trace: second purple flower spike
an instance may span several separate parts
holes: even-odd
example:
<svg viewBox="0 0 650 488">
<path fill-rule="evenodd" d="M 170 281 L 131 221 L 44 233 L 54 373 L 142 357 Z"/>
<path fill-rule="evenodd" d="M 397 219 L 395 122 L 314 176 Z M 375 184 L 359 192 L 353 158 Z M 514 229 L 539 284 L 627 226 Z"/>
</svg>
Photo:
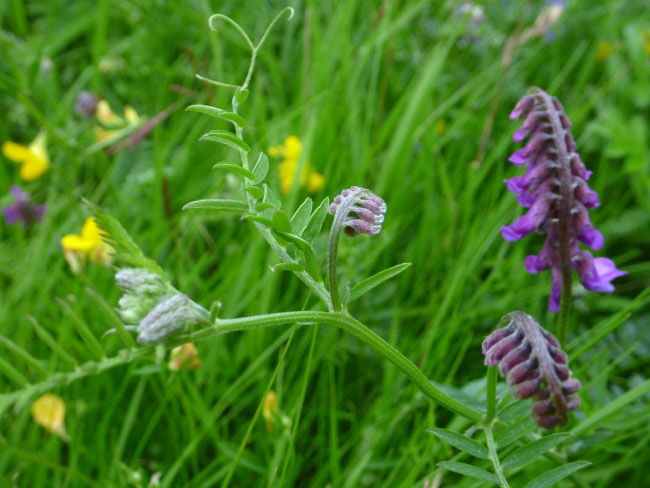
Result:
<svg viewBox="0 0 650 488">
<path fill-rule="evenodd" d="M 604 292 L 615 291 L 610 281 L 628 272 L 618 270 L 609 258 L 594 258 L 590 252 L 579 248 L 579 241 L 597 251 L 603 246 L 603 236 L 592 224 L 586 209 L 599 206 L 598 196 L 586 183 L 592 173 L 586 169 L 575 149 L 575 143 L 570 131 L 571 125 L 560 102 L 539 88 L 532 88 L 528 94 L 518 102 L 510 117 L 511 119 L 526 118 L 513 137 L 515 142 L 520 142 L 530 136 L 525 146 L 514 153 L 508 160 L 517 165 L 527 165 L 526 175 L 504 180 L 522 206 L 529 208 L 528 212 L 510 225 L 501 228 L 503 238 L 509 241 L 516 241 L 533 232 L 545 233 L 547 237 L 540 253 L 526 257 L 525 267 L 531 274 L 552 268 L 552 282 L 549 308 L 554 312 L 559 311 L 563 286 L 570 288 L 573 269 L 577 270 L 581 282 L 589 291 Z"/>
</svg>

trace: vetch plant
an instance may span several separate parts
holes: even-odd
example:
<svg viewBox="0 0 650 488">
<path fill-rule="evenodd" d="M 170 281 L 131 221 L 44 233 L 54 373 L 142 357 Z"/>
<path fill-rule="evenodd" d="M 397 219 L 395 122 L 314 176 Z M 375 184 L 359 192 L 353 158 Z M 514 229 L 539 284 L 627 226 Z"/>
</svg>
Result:
<svg viewBox="0 0 650 488">
<path fill-rule="evenodd" d="M 502 227 L 503 238 L 509 241 L 516 241 L 533 232 L 546 234 L 546 240 L 539 254 L 528 256 L 524 264 L 528 272 L 535 273 L 551 268 L 552 277 L 549 307 L 554 313 L 562 309 L 560 323 L 560 342 L 564 342 L 566 334 L 566 323 L 570 304 L 573 269 L 577 270 L 581 282 L 589 291 L 604 292 L 615 291 L 610 281 L 627 273 L 617 269 L 609 258 L 594 258 L 590 252 L 579 249 L 579 241 L 595 250 L 602 248 L 604 241 L 601 233 L 592 225 L 587 210 L 600 205 L 598 196 L 586 183 L 592 173 L 586 169 L 577 152 L 571 131 L 571 124 L 560 102 L 539 88 L 532 88 L 529 93 L 519 101 L 510 115 L 511 119 L 524 118 L 524 122 L 512 137 L 516 143 L 530 136 L 525 146 L 513 153 L 509 160 L 516 165 L 527 165 L 526 174 L 505 181 L 509 190 L 516 194 L 517 202 L 530 210 L 511 225 Z"/>
<path fill-rule="evenodd" d="M 87 294 L 113 326 L 107 333 L 118 335 L 124 347 L 113 355 L 67 301 L 58 301 L 92 359 L 82 361 L 64 349 L 33 317 L 31 321 L 36 335 L 71 369 L 54 374 L 13 342 L 8 347 L 30 365 L 40 381 L 30 381 L 8 362 L 0 362 L 3 372 L 20 387 L 15 392 L 0 394 L 0 411 L 74 381 L 144 358 L 160 357 L 157 351 L 174 350 L 169 369 L 198 368 L 195 343 L 223 334 L 266 327 L 298 324 L 302 326 L 333 325 L 352 335 L 403 372 L 426 397 L 440 407 L 469 421 L 478 439 L 450 430 L 432 428 L 434 435 L 482 461 L 482 467 L 451 461 L 439 463 L 447 469 L 509 487 L 505 473 L 543 455 L 560 466 L 537 477 L 535 486 L 548 486 L 588 463 L 566 463 L 566 458 L 549 451 L 569 437 L 565 432 L 537 438 L 527 431 L 515 439 L 506 437 L 514 420 L 519 420 L 511 405 L 500 405 L 496 393 L 498 366 L 519 398 L 535 397 L 537 401 L 531 412 L 539 425 L 548 428 L 568 423 L 568 411 L 577 408 L 580 383 L 571 377 L 566 358 L 557 341 L 530 316 L 518 311 L 505 316 L 507 324 L 490 335 L 483 344 L 488 367 L 485 408 L 477 408 L 437 387 L 410 359 L 347 311 L 347 305 L 408 268 L 410 263 L 398 264 L 347 287 L 343 300 L 339 293 L 336 263 L 341 232 L 356 239 L 373 238 L 382 230 L 388 204 L 371 190 L 354 185 L 330 201 L 328 196 L 316 205 L 309 197 L 292 213 L 287 213 L 268 179 L 269 159 L 262 150 L 252 158 L 253 150 L 243 137 L 247 122 L 238 111 L 246 100 L 257 56 L 271 30 L 284 15 L 291 19 L 294 10 L 286 8 L 277 15 L 256 44 L 232 18 L 219 14 L 211 16 L 208 23 L 213 30 L 220 21 L 235 29 L 251 52 L 249 68 L 241 86 L 199 77 L 203 81 L 233 92 L 229 109 L 196 104 L 186 110 L 217 118 L 230 124 L 232 130 L 212 130 L 200 138 L 235 150 L 239 160 L 218 162 L 213 169 L 230 172 L 241 178 L 240 190 L 227 198 L 195 200 L 183 208 L 194 213 L 237 215 L 261 234 L 279 261 L 272 270 L 291 272 L 320 303 L 310 309 L 231 318 L 218 317 L 219 304 L 215 302 L 208 310 L 174 287 L 162 268 L 142 252 L 118 220 L 90 203 L 94 216 L 86 221 L 80 235 L 66 235 L 61 242 L 68 258 L 115 259 L 117 286 L 122 292 L 117 311 L 92 289 Z M 599 236 L 579 206 L 593 206 L 597 201 L 584 182 L 589 175 L 573 153 L 573 143 L 560 107 L 541 91 L 519 103 L 514 115 L 528 115 L 523 127 L 515 137 L 520 140 L 533 131 L 531 142 L 513 158 L 518 165 L 528 161 L 530 175 L 509 184 L 516 186 L 520 201 L 531 206 L 531 213 L 503 233 L 518 238 L 537 229 L 548 233 L 549 257 L 536 257 L 555 270 L 575 264 L 583 277 L 591 271 L 580 268 L 588 261 L 586 255 L 570 252 L 575 239 L 594 244 Z M 314 244 L 329 213 L 333 215 L 327 250 L 327 285 L 322 276 L 323 260 Z M 270 388 L 259 409 L 270 431 L 278 412 L 277 398 Z M 163 486 L 173 486 L 177 468 L 163 473 Z M 235 461 L 225 475 L 222 486 L 228 486 L 237 465 Z M 502 462 L 497 451 L 517 442 Z M 238 461 L 249 438 L 249 429 L 235 457 Z M 608 276 L 596 274 L 594 280 L 607 280 Z M 591 260 L 596 269 L 602 261 Z M 519 414 L 521 403 L 514 404 Z"/>
</svg>

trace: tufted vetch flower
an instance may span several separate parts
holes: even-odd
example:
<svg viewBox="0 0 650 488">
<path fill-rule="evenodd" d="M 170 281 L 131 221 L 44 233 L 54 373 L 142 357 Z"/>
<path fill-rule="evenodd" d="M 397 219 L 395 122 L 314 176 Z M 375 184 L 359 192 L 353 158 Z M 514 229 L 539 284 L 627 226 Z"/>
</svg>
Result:
<svg viewBox="0 0 650 488">
<path fill-rule="evenodd" d="M 512 224 L 501 228 L 503 239 L 510 241 L 516 241 L 533 232 L 546 234 L 546 241 L 538 255 L 528 256 L 524 263 L 527 271 L 535 273 L 552 268 L 552 283 L 549 307 L 554 312 L 559 311 L 563 286 L 570 288 L 572 270 L 576 270 L 583 286 L 590 291 L 603 292 L 614 292 L 612 280 L 627 273 L 617 269 L 612 261 L 606 258 L 594 258 L 591 253 L 579 248 L 580 242 L 596 250 L 602 248 L 604 241 L 602 235 L 592 224 L 587 209 L 594 208 L 600 205 L 598 196 L 586 183 L 592 173 L 586 169 L 575 149 L 575 142 L 570 132 L 571 124 L 559 101 L 538 88 L 532 88 L 529 94 L 520 100 L 510 115 L 510 119 L 525 118 L 522 125 L 512 137 L 518 143 L 529 137 L 524 147 L 514 152 L 508 160 L 518 166 L 526 165 L 526 175 L 504 180 L 509 190 L 516 194 L 517 201 L 529 210 Z"/>
<path fill-rule="evenodd" d="M 514 396 L 520 399 L 535 398 L 532 415 L 538 425 L 544 428 L 550 428 L 556 425 L 564 425 L 568 420 L 568 411 L 577 409 L 580 405 L 579 397 L 573 396 L 581 387 L 580 382 L 571 376 L 566 355 L 555 337 L 540 326 L 531 316 L 516 310 L 501 319 L 507 322 L 507 326 L 495 330 L 483 342 L 482 351 L 486 358 L 484 363 L 488 366 L 499 365 L 500 374 L 507 377 L 507 383 L 513 388 Z"/>
<path fill-rule="evenodd" d="M 21 164 L 20 174 L 21 178 L 27 181 L 32 181 L 38 179 L 42 174 L 46 172 L 50 165 L 50 161 L 46 146 L 46 136 L 44 132 L 41 132 L 28 147 L 11 141 L 7 141 L 3 144 L 2 149 L 3 154 L 9 159 L 17 163 Z"/>
<path fill-rule="evenodd" d="M 9 189 L 16 202 L 2 209 L 6 222 L 10 224 L 20 221 L 25 228 L 31 223 L 41 220 L 47 208 L 45 204 L 40 205 L 32 203 L 30 198 L 30 194 L 23 191 L 19 186 L 15 185 Z"/>
<path fill-rule="evenodd" d="M 341 194 L 336 196 L 332 204 L 329 208 L 329 213 L 335 216 L 335 222 L 342 227 L 347 236 L 353 236 L 359 233 L 373 235 L 378 234 L 381 230 L 382 225 L 387 207 L 385 202 L 371 191 L 357 186 L 352 186 L 351 188 L 343 190 Z"/>
</svg>

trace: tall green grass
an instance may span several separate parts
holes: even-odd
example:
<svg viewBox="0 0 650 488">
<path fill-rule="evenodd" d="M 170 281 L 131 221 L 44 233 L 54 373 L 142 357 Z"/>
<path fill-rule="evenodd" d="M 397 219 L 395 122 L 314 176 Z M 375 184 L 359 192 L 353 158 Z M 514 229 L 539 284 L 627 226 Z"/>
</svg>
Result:
<svg viewBox="0 0 650 488">
<path fill-rule="evenodd" d="M 589 294 L 576 285 L 569 344 L 572 368 L 584 386 L 575 435 L 558 454 L 594 463 L 574 476 L 579 486 L 643 486 L 647 483 L 650 358 L 648 296 L 650 261 L 649 55 L 643 31 L 650 32 L 650 8 L 641 0 L 593 2 L 572 0 L 553 30 L 553 43 L 540 36 L 519 47 L 507 68 L 500 63 L 504 43 L 518 25 L 531 26 L 545 2 L 489 2 L 477 43 L 466 43 L 467 20 L 454 14 L 455 2 L 288 1 L 297 10 L 294 20 L 275 29 L 261 53 L 243 114 L 248 122 L 246 140 L 256 150 L 265 150 L 293 133 L 301 138 L 309 161 L 327 180 L 316 201 L 355 184 L 371 188 L 389 203 L 383 232 L 374 238 L 341 241 L 339 270 L 353 284 L 379 270 L 406 261 L 414 266 L 354 304 L 350 311 L 412 359 L 432 381 L 482 405 L 485 370 L 479 344 L 506 312 L 524 310 L 553 332 L 557 318 L 546 309 L 551 276 L 526 274 L 522 260 L 541 246 L 541 237 L 507 244 L 498 230 L 522 212 L 501 181 L 518 173 L 506 160 L 513 147 L 508 111 L 531 84 L 542 87 L 564 102 L 583 161 L 595 172 L 590 182 L 603 203 L 591 216 L 605 237 L 604 254 L 628 272 L 613 295 Z M 177 109 L 131 151 L 90 153 L 93 123 L 74 114 L 74 98 L 85 88 L 110 101 L 117 114 L 128 104 L 149 118 L 178 101 L 228 106 L 231 92 L 200 84 L 194 72 L 235 84 L 244 78 L 249 56 L 241 39 L 226 26 L 215 34 L 207 28 L 207 16 L 218 11 L 237 19 L 255 40 L 285 3 L 274 1 L 13 1 L 0 3 L 0 139 L 28 142 L 42 129 L 47 130 L 52 167 L 42 178 L 24 187 L 50 207 L 46 219 L 28 229 L 0 224 L 0 333 L 42 360 L 48 371 L 68 368 L 35 333 L 29 317 L 34 317 L 69 355 L 84 361 L 91 358 L 74 325 L 55 300 L 61 298 L 100 336 L 111 326 L 85 291 L 90 286 L 114 306 L 118 297 L 111 270 L 89 263 L 80 275 L 71 274 L 58 243 L 63 234 L 78 233 L 89 212 L 80 197 L 99 204 L 119 218 L 141 247 L 167 271 L 175 286 L 203 305 L 220 300 L 224 318 L 312 307 L 316 301 L 291 274 L 270 271 L 276 261 L 250 223 L 228 217 L 207 219 L 181 213 L 188 200 L 229 195 L 237 186 L 222 172 L 211 170 L 212 164 L 235 156 L 223 148 L 195 141 L 208 130 L 227 126 Z M 31 420 L 28 403 L 15 405 L 0 417 L 0 483 L 19 486 L 146 486 L 150 475 L 161 471 L 164 486 L 219 487 L 231 475 L 230 486 L 422 487 L 426 480 L 445 486 L 479 486 L 480 482 L 438 469 L 435 464 L 455 455 L 451 448 L 424 431 L 434 426 L 463 431 L 469 423 L 428 402 L 398 370 L 354 339 L 332 328 L 296 326 L 222 336 L 198 345 L 203 365 L 198 371 L 174 373 L 149 358 L 55 389 L 66 402 L 69 443 L 48 434 Z M 289 420 L 269 433 L 257 412 L 269 388 L 277 392 L 280 412 Z M 19 181 L 16 165 L 1 158 L 0 194 Z M 541 460 L 513 475 L 514 487 L 555 464 Z M 0 354 L 33 382 L 39 375 L 0 344 Z M 475 161 L 492 105 L 496 110 L 483 161 Z M 305 190 L 295 186 L 282 202 L 291 211 L 305 199 Z M 612 55 L 599 62 L 596 54 L 602 41 L 613 44 Z M 120 348 L 114 336 L 102 341 L 109 350 Z M 17 389 L 2 376 L 0 392 Z M 316 242 L 324 257 L 326 234 Z"/>
</svg>

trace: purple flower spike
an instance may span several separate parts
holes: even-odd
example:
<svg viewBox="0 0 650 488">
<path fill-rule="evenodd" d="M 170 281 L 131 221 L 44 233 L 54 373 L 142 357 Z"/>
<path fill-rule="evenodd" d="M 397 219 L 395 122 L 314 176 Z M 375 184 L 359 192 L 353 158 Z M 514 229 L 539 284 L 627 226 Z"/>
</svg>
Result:
<svg viewBox="0 0 650 488">
<path fill-rule="evenodd" d="M 532 410 L 532 416 L 538 425 L 544 428 L 567 424 L 569 410 L 579 409 L 580 397 L 573 396 L 581 387 L 580 382 L 571 376 L 566 355 L 560 347 L 556 338 L 545 330 L 530 316 L 518 310 L 507 315 L 501 320 L 509 322 L 507 326 L 495 330 L 483 341 L 483 353 L 486 357 L 485 364 L 489 366 L 498 365 L 500 374 L 506 377 L 508 384 L 513 388 L 515 397 L 522 399 L 535 397 L 535 403 Z"/>
<path fill-rule="evenodd" d="M 552 282 L 549 308 L 555 312 L 559 311 L 563 287 L 570 288 L 573 269 L 577 270 L 582 283 L 589 291 L 606 292 L 615 291 L 610 280 L 628 273 L 616 269 L 613 262 L 606 258 L 594 258 L 587 251 L 580 251 L 578 243 L 582 242 L 596 251 L 604 245 L 603 235 L 592 225 L 587 209 L 598 207 L 600 203 L 597 194 L 586 184 L 592 172 L 587 170 L 575 149 L 574 139 L 570 132 L 571 124 L 560 102 L 538 88 L 532 88 L 529 94 L 520 100 L 511 114 L 510 119 L 525 118 L 523 125 L 515 132 L 513 138 L 517 143 L 530 136 L 525 146 L 514 153 L 508 160 L 519 166 L 527 165 L 526 175 L 504 180 L 509 190 L 515 194 L 518 201 L 522 206 L 531 209 L 512 224 L 501 228 L 503 238 L 508 241 L 516 241 L 533 232 L 547 235 L 544 247 L 538 256 L 528 256 L 524 263 L 528 272 L 535 273 L 552 268 Z"/>
<path fill-rule="evenodd" d="M 21 221 L 24 227 L 28 227 L 30 223 L 41 220 L 46 210 L 47 206 L 34 204 L 31 201 L 30 194 L 23 191 L 16 184 L 9 189 L 15 199 L 14 203 L 2 209 L 7 224 L 15 223 Z"/>
</svg>

